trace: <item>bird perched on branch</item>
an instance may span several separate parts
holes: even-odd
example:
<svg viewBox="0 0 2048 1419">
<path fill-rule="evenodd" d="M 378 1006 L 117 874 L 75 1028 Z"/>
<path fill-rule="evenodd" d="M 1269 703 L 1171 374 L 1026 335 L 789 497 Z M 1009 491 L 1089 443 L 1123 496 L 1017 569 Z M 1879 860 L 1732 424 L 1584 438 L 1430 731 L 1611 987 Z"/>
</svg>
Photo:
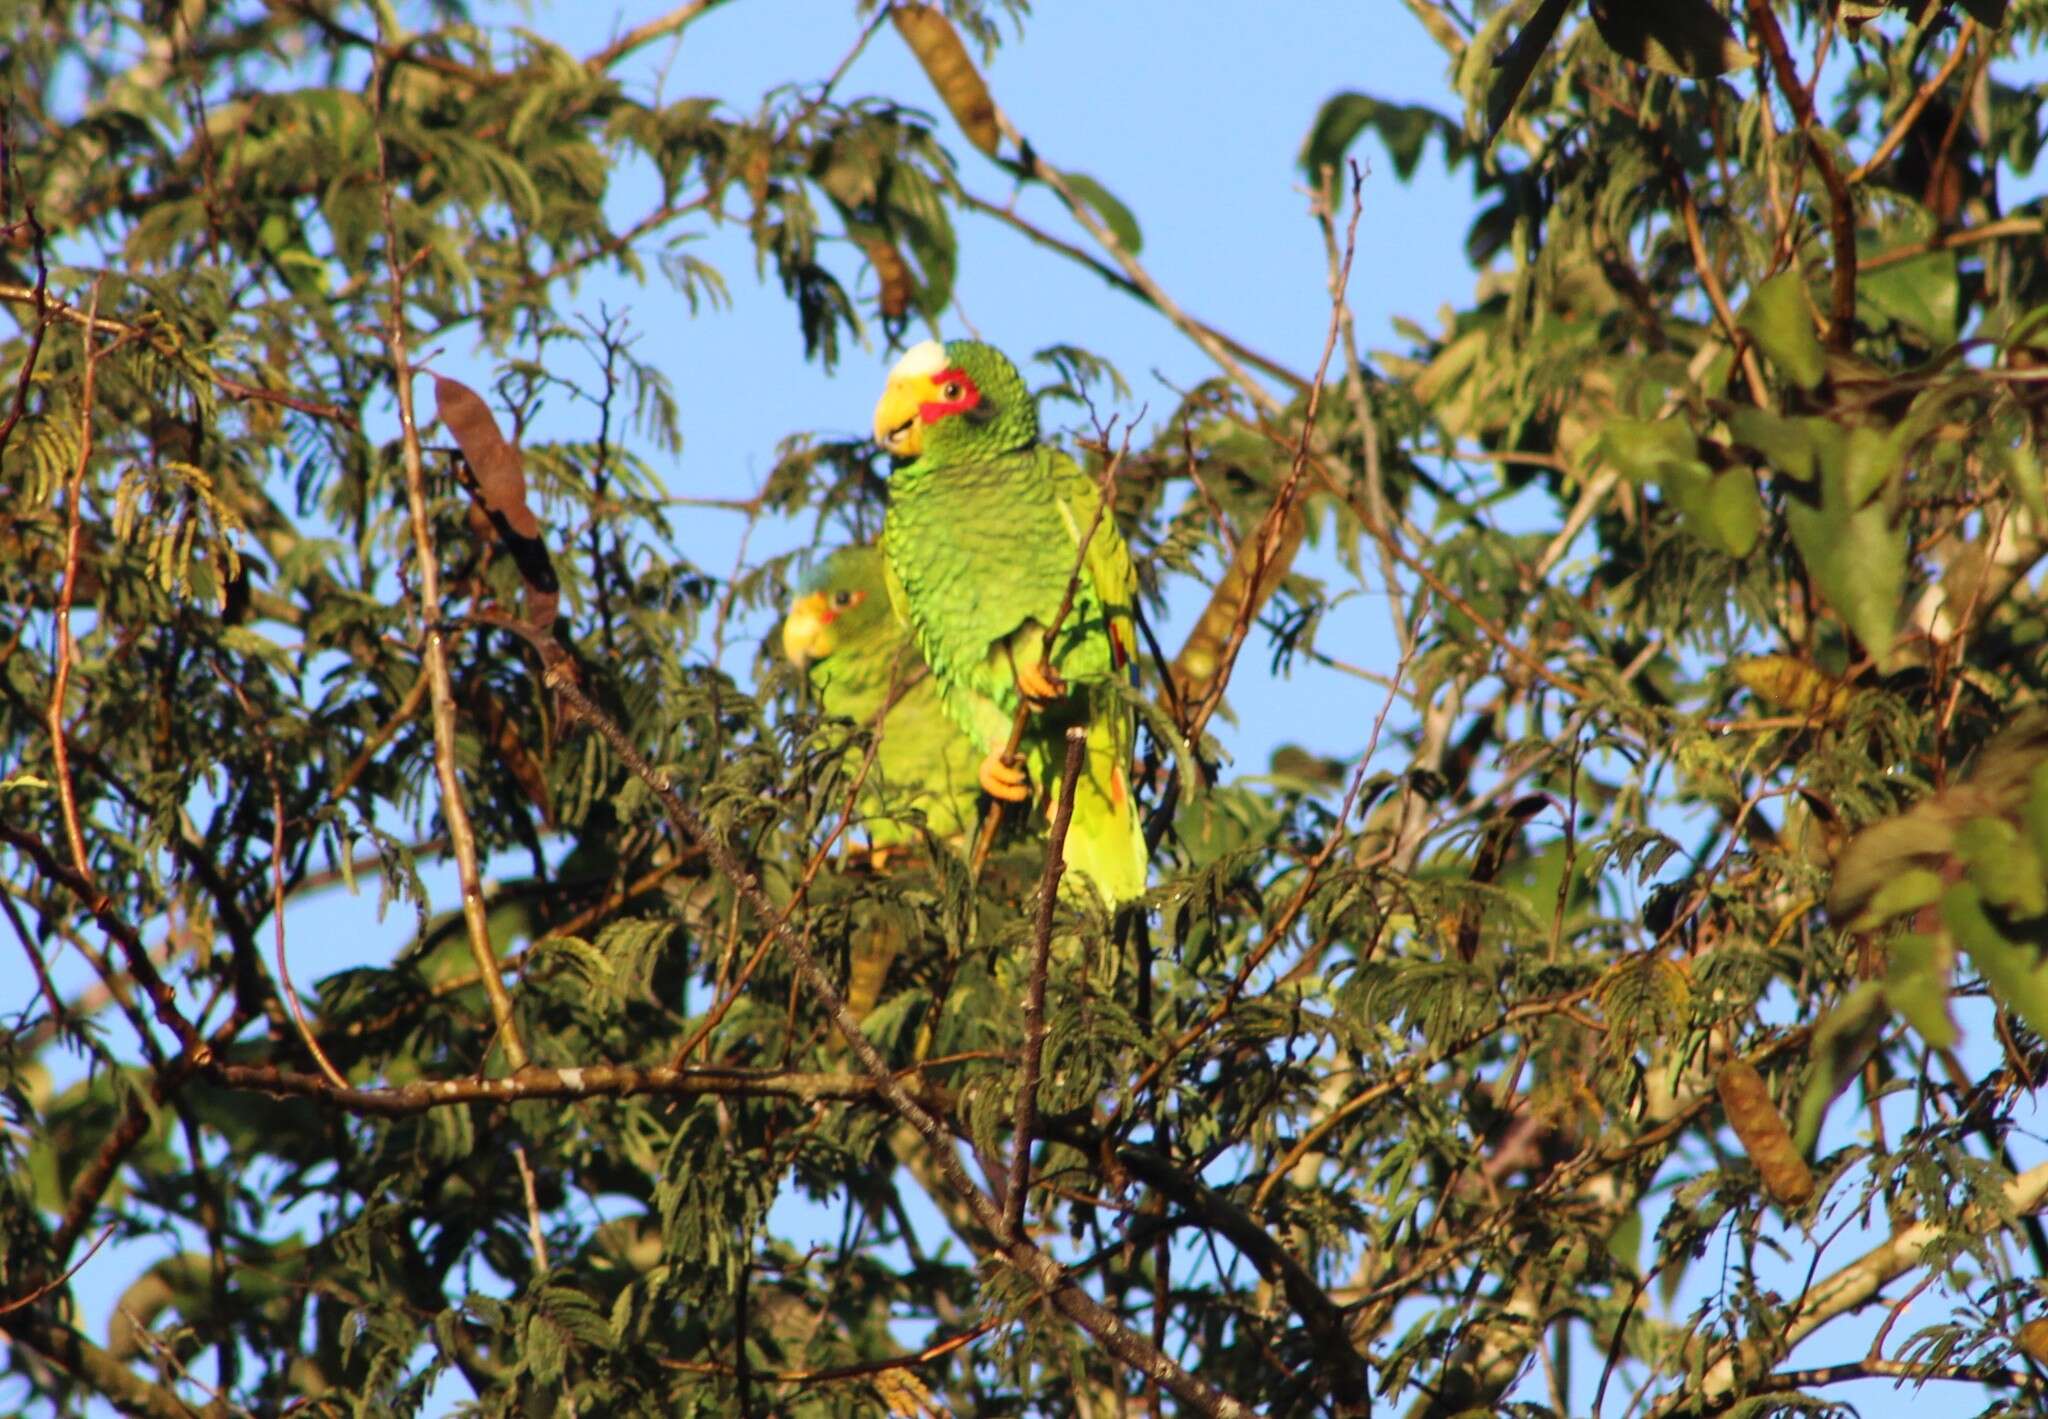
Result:
<svg viewBox="0 0 2048 1419">
<path fill-rule="evenodd" d="M 883 554 L 876 546 L 848 546 L 835 550 L 810 574 L 782 624 L 781 643 L 785 657 L 808 678 L 826 715 L 877 735 L 873 761 L 861 786 L 856 806 L 870 846 L 869 864 L 877 868 L 894 849 L 922 845 L 924 831 L 943 841 L 963 838 L 977 819 L 976 750 L 941 706 L 939 687 L 892 607 L 886 587 Z M 865 1019 L 880 997 L 889 969 L 906 944 L 901 920 L 871 905 L 858 911 L 848 942 L 847 1004 L 856 1019 Z"/>
<path fill-rule="evenodd" d="M 858 807 L 870 844 L 879 855 L 900 844 L 922 842 L 920 826 L 942 840 L 962 836 L 977 820 L 976 752 L 941 706 L 939 688 L 890 604 L 880 547 L 847 545 L 831 553 L 807 578 L 781 626 L 781 644 L 785 657 L 808 678 L 826 715 L 878 733 L 875 760 L 863 784 Z"/>
<path fill-rule="evenodd" d="M 1015 366 L 1000 351 L 975 341 L 925 342 L 908 350 L 893 368 L 875 414 L 875 437 L 896 460 L 883 536 L 890 595 L 939 683 L 943 705 L 976 745 L 980 786 L 999 800 L 1023 801 L 1036 784 L 1049 820 L 1055 809 L 1065 728 L 1085 723 L 1089 753 L 1077 785 L 1066 853 L 1071 877 L 1088 884 L 1111 908 L 1143 895 L 1147 855 L 1130 777 L 1136 718 L 1122 687 L 1135 679 L 1135 572 L 1123 537 L 1102 506 L 1099 488 L 1069 457 L 1039 441 L 1035 402 Z M 1019 707 L 1028 711 L 1017 765 L 1004 756 Z"/>
</svg>

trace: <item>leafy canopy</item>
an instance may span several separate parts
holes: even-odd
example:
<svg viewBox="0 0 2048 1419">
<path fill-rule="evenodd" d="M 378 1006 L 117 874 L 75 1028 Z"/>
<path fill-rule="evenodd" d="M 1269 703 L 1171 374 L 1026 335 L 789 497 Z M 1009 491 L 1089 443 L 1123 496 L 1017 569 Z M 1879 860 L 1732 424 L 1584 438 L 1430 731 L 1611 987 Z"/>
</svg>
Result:
<svg viewBox="0 0 2048 1419">
<path fill-rule="evenodd" d="M 837 74 L 733 108 L 628 82 L 634 57 L 748 8 L 690 2 L 585 55 L 449 5 L 56 3 L 18 9 L 6 57 L 0 380 L 0 904 L 23 965 L 0 1055 L 0 1315 L 10 1399 L 55 1411 L 416 1413 L 431 1393 L 488 1414 L 1127 1413 L 1518 1412 L 1815 1412 L 1860 1377 L 1964 1389 L 1992 1413 L 2039 1404 L 2047 1173 L 2021 1125 L 2048 1058 L 2048 615 L 2041 443 L 2048 295 L 2039 153 L 2044 2 L 1409 4 L 1449 75 L 1432 105 L 1339 93 L 1307 119 L 1302 163 L 1339 291 L 1348 277 L 1356 157 L 1470 175 L 1472 296 L 1368 357 L 1339 301 L 1326 347 L 1268 360 L 1193 318 L 1144 266 L 1141 215 L 1017 131 L 980 68 L 1024 7 L 849 7 L 846 46 L 906 44 L 932 89 L 850 97 Z M 994 217 L 1169 319 L 1218 370 L 1123 441 L 1111 351 L 1048 350 L 1034 377 L 1106 419 L 1077 449 L 1109 487 L 1155 614 L 1170 596 L 1205 604 L 1187 639 L 1147 657 L 1138 779 L 1157 846 L 1147 908 L 1112 921 L 1056 907 L 1043 822 L 1006 823 L 987 854 L 936 839 L 878 869 L 846 851 L 873 732 L 823 721 L 768 651 L 738 674 L 728 641 L 783 601 L 787 561 L 707 569 L 662 482 L 680 447 L 672 387 L 622 325 L 579 305 L 578 276 L 611 269 L 688 308 L 727 289 L 692 246 L 714 221 L 739 226 L 794 315 L 791 360 L 914 337 L 950 319 L 962 209 Z M 1261 773 L 1226 771 L 1230 680 L 1247 658 L 1356 674 L 1359 731 L 1338 762 L 1287 748 Z M 793 438 L 744 519 L 809 519 L 826 545 L 873 534 L 887 471 L 866 444 Z M 376 964 L 288 984 L 302 907 L 338 885 L 398 903 Z M 987 169 L 1057 196 L 1075 230 L 1044 232 L 962 184 Z M 1397 662 L 1364 666 L 1325 623 L 1355 595 L 1385 605 Z M 102 1334 L 69 1273 L 103 1233 L 128 1281 Z M 420 361 L 455 345 L 498 372 L 486 396 L 445 378 L 414 408 Z M 1871 1339 L 1847 1319 L 1922 1286 L 1942 1301 Z M 837 1224 L 817 1242 L 770 1210 L 794 1191 Z M 607 200 L 624 162 L 658 176 L 643 211 Z M 533 432 L 548 399 L 579 408 L 576 438 Z M 67 961 L 99 982 L 66 999 Z"/>
</svg>

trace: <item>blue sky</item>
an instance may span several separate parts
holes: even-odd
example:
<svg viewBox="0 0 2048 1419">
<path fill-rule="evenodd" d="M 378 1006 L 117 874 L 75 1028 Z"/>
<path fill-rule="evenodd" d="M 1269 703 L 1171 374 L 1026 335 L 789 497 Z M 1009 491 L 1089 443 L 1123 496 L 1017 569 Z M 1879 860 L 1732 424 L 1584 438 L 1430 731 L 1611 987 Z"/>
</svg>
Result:
<svg viewBox="0 0 2048 1419">
<path fill-rule="evenodd" d="M 996 96 L 1049 162 L 1090 173 L 1132 208 L 1143 228 L 1145 265 L 1193 313 L 1296 369 L 1313 369 L 1330 319 L 1322 247 L 1294 159 L 1321 102 L 1339 89 L 1448 106 L 1444 57 L 1403 7 L 1388 0 L 1307 1 L 1255 11 L 1238 0 L 1125 0 L 1113 6 L 1045 3 L 986 70 Z M 755 491 L 788 434 L 862 432 L 891 356 L 879 348 L 847 350 L 834 375 L 804 361 L 794 316 L 780 292 L 757 283 L 743 232 L 712 231 L 694 253 L 727 272 L 733 303 L 692 317 L 672 290 L 595 275 L 557 301 L 567 313 L 625 309 L 642 335 L 641 354 L 665 370 L 677 392 L 686 447 L 666 475 L 674 495 L 741 498 Z M 941 334 L 976 332 L 1018 354 L 1056 342 L 1078 343 L 1116 362 L 1135 387 L 1125 415 L 1170 409 L 1180 388 L 1213 374 L 1209 362 L 1162 317 L 988 219 L 963 213 L 959 314 Z M 1399 348 L 1395 317 L 1434 327 L 1440 310 L 1472 290 L 1462 244 L 1472 213 L 1468 182 L 1428 161 L 1407 184 L 1371 146 L 1350 301 L 1365 348 Z M 638 81 L 670 98 L 713 94 L 746 111 L 774 84 L 814 81 L 837 65 L 862 24 L 843 0 L 742 0 L 707 13 L 677 41 L 652 45 L 634 61 Z M 1239 772 L 1259 772 L 1274 746 L 1291 741 L 1327 754 L 1356 755 L 1382 699 L 1378 688 L 1304 664 L 1277 680 L 1254 643 L 1233 689 L 1237 724 L 1220 732 Z M 302 985 L 353 962 L 388 960 L 410 937 L 409 911 L 378 920 L 373 888 L 355 899 L 333 892 L 290 913 L 293 971 Z M 481 19 L 520 22 L 582 54 L 666 7 L 639 4 L 480 11 Z M 1321 644 L 1333 654 L 1382 671 L 1394 664 L 1380 587 L 1351 582 L 1359 594 L 1325 619 Z M 850 68 L 840 95 L 881 93 L 939 110 L 920 71 L 886 28 Z M 702 567 L 723 573 L 736 553 L 740 519 L 711 509 L 678 512 L 678 536 Z M 130 1246 L 95 1259 L 79 1278 L 87 1325 L 96 1333 L 143 1257 Z M 972 192 L 1003 201 L 1010 181 L 941 123 Z M 1915 1398 L 1874 1383 L 1831 1390 L 1873 1416 L 1905 1413 Z M 616 212 L 628 216 L 646 206 L 649 175 L 624 166 L 613 175 Z M 1019 207 L 1041 225 L 1087 244 L 1046 193 L 1022 193 Z M 758 558 L 807 542 L 808 525 L 763 527 L 748 548 Z M 453 345 L 438 367 L 488 389 L 491 368 Z M 1198 588 L 1177 594 L 1161 638 L 1171 647 L 1198 601 Z M 1861 1342 L 1803 1350 L 1798 1363 L 1853 1357 Z M 560 400 L 544 435 L 585 433 Z M 1328 557 L 1316 556 L 1311 568 L 1345 583 Z M 777 1221 L 802 1229 L 802 1209 L 780 1209 Z M 745 628 L 757 639 L 770 628 L 763 618 Z"/>
</svg>

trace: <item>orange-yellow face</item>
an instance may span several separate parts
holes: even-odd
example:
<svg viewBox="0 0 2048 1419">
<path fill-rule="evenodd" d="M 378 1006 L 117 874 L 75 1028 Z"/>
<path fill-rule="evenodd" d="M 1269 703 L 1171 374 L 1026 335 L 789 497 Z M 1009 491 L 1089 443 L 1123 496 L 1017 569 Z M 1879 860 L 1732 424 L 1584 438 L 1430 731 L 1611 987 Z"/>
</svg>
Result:
<svg viewBox="0 0 2048 1419">
<path fill-rule="evenodd" d="M 982 392 L 966 372 L 952 365 L 944 346 L 935 341 L 925 341 L 907 350 L 892 369 L 874 415 L 874 432 L 877 442 L 897 460 L 914 459 L 923 452 L 926 428 L 942 419 L 972 409 L 981 402 Z"/>
<path fill-rule="evenodd" d="M 835 591 L 815 591 L 800 597 L 793 603 L 782 626 L 781 641 L 785 656 L 799 671 L 829 656 L 837 646 L 833 623 L 866 600 L 867 591 L 842 589 Z"/>
</svg>

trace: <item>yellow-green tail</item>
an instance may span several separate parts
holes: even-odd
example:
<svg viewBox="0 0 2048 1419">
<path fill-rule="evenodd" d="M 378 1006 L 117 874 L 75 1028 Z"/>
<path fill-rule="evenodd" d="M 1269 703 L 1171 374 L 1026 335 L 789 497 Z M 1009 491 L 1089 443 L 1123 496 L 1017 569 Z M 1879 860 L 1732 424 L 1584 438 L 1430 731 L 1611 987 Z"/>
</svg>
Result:
<svg viewBox="0 0 2048 1419">
<path fill-rule="evenodd" d="M 1087 754 L 1076 787 L 1073 815 L 1066 842 L 1066 891 L 1088 886 L 1112 909 L 1142 896 L 1147 886 L 1147 854 L 1141 818 L 1131 785 L 1131 756 L 1135 725 L 1130 711 L 1110 686 L 1096 692 L 1087 735 Z M 1056 814 L 1063 753 L 1046 766 L 1048 830 Z"/>
</svg>

